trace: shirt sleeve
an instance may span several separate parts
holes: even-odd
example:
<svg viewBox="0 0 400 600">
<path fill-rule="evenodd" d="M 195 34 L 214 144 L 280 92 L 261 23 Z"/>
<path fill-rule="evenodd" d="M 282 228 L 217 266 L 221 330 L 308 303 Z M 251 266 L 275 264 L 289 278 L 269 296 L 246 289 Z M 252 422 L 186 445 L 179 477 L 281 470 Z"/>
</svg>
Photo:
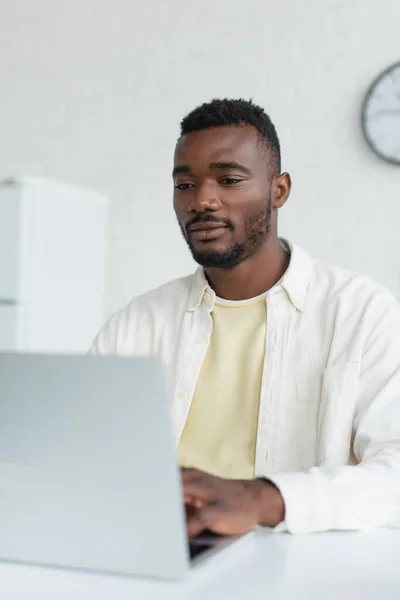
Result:
<svg viewBox="0 0 400 600">
<path fill-rule="evenodd" d="M 267 477 L 279 488 L 285 503 L 285 521 L 275 528 L 276 532 L 306 533 L 330 530 L 361 530 L 376 527 L 400 526 L 400 306 L 388 292 L 383 292 L 373 301 L 374 305 L 368 315 L 367 333 L 362 353 L 359 387 L 353 423 L 353 451 L 358 462 L 357 466 L 316 466 L 304 472 L 277 473 Z"/>
<path fill-rule="evenodd" d="M 97 356 L 118 355 L 118 339 L 120 338 L 127 326 L 126 320 L 122 311 L 117 312 L 119 313 L 114 314 L 102 328 L 94 340 L 88 352 L 89 355 Z"/>
</svg>

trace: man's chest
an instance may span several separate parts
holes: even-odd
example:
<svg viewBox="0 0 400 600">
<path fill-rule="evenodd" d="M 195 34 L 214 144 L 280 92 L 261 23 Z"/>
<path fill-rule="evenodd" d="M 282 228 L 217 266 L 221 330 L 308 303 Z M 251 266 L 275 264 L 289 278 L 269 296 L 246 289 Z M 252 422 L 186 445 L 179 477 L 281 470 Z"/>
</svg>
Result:
<svg viewBox="0 0 400 600">
<path fill-rule="evenodd" d="M 350 454 L 353 416 L 357 393 L 359 364 L 356 345 L 346 344 L 337 331 L 338 324 L 335 320 L 305 319 L 297 311 L 277 306 L 268 307 L 266 322 L 259 399 L 256 458 L 256 474 L 263 474 L 267 471 L 298 469 L 305 469 L 320 464 L 342 464 L 348 462 Z M 190 328 L 182 327 L 182 333 L 175 356 L 175 370 L 173 412 L 176 434 L 178 440 L 183 430 L 202 368 L 207 362 L 208 351 L 215 346 L 212 342 L 213 326 L 211 318 L 209 323 L 192 323 Z M 226 371 L 223 352 L 214 353 L 214 366 L 217 371 L 220 366 Z M 235 336 L 226 332 L 225 344 L 233 343 Z M 251 400 L 243 397 L 243 402 Z"/>
</svg>

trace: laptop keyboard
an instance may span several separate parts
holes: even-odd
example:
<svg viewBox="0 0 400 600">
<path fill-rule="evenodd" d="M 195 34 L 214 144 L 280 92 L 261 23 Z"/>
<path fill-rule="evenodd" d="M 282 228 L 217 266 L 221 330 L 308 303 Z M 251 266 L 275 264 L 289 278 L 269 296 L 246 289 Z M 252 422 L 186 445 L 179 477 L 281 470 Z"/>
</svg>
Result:
<svg viewBox="0 0 400 600">
<path fill-rule="evenodd" d="M 219 540 L 222 536 L 207 531 L 189 540 L 189 547 L 190 559 L 192 560 L 201 554 L 205 552 L 214 546 L 217 540 Z"/>
<path fill-rule="evenodd" d="M 190 541 L 189 543 L 189 547 L 190 559 L 192 560 L 201 554 L 209 549 L 212 545 L 213 544 L 207 543 L 202 543 Z"/>
</svg>

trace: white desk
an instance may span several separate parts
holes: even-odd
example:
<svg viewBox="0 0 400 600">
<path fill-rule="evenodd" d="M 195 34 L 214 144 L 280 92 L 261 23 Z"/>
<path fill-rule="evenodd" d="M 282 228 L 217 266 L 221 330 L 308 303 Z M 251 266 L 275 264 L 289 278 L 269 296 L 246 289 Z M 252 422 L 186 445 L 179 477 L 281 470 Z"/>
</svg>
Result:
<svg viewBox="0 0 400 600">
<path fill-rule="evenodd" d="M 296 536 L 258 532 L 248 543 L 212 558 L 209 563 L 198 567 L 181 583 L 163 583 L 97 575 L 60 570 L 0 563 L 0 596 L 1 600 L 123 600 L 293 600 L 358 600 L 400 600 L 400 530 L 375 530 L 367 533 L 332 533 Z"/>
</svg>

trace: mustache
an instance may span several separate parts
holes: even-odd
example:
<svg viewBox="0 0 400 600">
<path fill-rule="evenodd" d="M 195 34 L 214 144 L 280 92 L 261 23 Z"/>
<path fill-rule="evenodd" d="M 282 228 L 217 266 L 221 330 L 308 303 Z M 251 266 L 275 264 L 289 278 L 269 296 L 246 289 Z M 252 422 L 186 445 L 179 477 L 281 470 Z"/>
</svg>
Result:
<svg viewBox="0 0 400 600">
<path fill-rule="evenodd" d="M 232 223 L 227 219 L 220 218 L 214 217 L 210 215 L 202 216 L 204 215 L 197 215 L 185 225 L 186 234 L 190 234 L 190 228 L 197 224 L 202 223 L 214 223 L 222 225 L 229 228 L 229 229 L 233 229 Z"/>
</svg>

